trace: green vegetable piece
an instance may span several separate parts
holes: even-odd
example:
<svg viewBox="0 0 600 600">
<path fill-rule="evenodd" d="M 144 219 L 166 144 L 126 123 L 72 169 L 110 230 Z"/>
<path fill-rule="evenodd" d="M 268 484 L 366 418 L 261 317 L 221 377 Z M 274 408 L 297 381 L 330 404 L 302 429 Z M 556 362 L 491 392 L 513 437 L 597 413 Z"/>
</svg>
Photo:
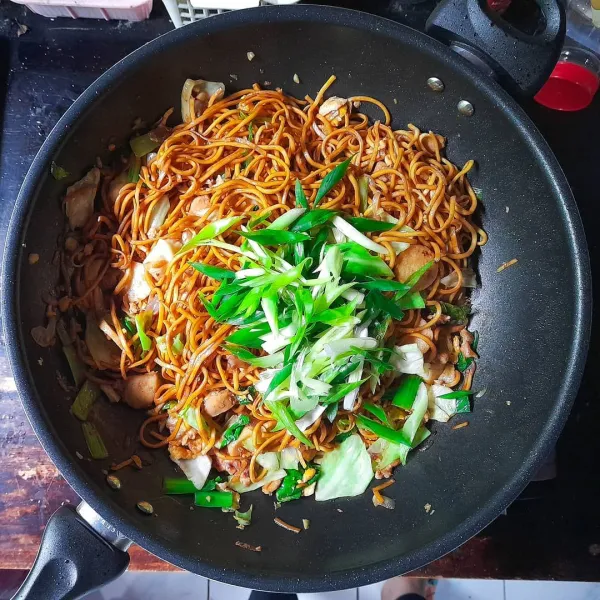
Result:
<svg viewBox="0 0 600 600">
<path fill-rule="evenodd" d="M 342 275 L 352 277 L 358 276 L 363 277 L 392 277 L 394 273 L 383 259 L 377 256 L 370 254 L 368 250 L 353 242 L 343 243 L 338 245 L 344 260 L 343 264 Z"/>
<path fill-rule="evenodd" d="M 337 213 L 337 211 L 322 209 L 314 209 L 307 212 L 303 215 L 294 223 L 290 229 L 293 232 L 305 232 L 315 227 L 318 227 L 330 221 Z"/>
<path fill-rule="evenodd" d="M 85 379 L 85 367 L 72 344 L 62 345 L 63 352 L 68 362 L 75 383 L 79 388 Z"/>
<path fill-rule="evenodd" d="M 363 403 L 362 408 L 373 415 L 378 419 L 389 426 L 391 426 L 385 411 L 381 406 L 370 403 Z"/>
<path fill-rule="evenodd" d="M 368 207 L 369 178 L 365 175 L 363 175 L 358 178 L 360 205 L 361 212 L 364 213 Z M 359 228 L 354 225 L 357 229 Z"/>
<path fill-rule="evenodd" d="M 192 482 L 185 478 L 163 478 L 163 493 L 171 495 L 175 495 L 192 494 L 199 491 L 193 484 Z"/>
<path fill-rule="evenodd" d="M 141 167 L 141 158 L 133 155 L 130 161 L 130 165 L 128 170 L 127 181 L 130 183 L 138 183 Z"/>
<path fill-rule="evenodd" d="M 339 403 L 334 403 L 327 406 L 325 413 L 325 415 L 329 422 L 332 423 L 334 422 L 338 412 L 339 407 Z"/>
<path fill-rule="evenodd" d="M 459 306 L 444 302 L 441 302 L 442 313 L 449 316 L 451 320 L 451 323 L 458 324 L 466 323 L 468 321 L 471 311 L 470 306 L 466 305 Z"/>
<path fill-rule="evenodd" d="M 71 413 L 81 421 L 87 421 L 91 409 L 93 405 L 100 396 L 101 392 L 99 387 L 94 383 L 88 380 L 86 380 L 80 389 L 71 407 Z"/>
<path fill-rule="evenodd" d="M 243 529 L 251 524 L 253 505 L 250 505 L 249 509 L 245 513 L 237 510 L 234 513 L 234 519 L 238 522 L 237 529 Z"/>
<path fill-rule="evenodd" d="M 391 230 L 396 225 L 393 223 L 362 217 L 345 217 L 346 221 L 351 224 L 354 228 L 363 233 L 370 232 L 383 232 Z"/>
<path fill-rule="evenodd" d="M 422 267 L 413 273 L 405 283 L 409 286 L 409 289 L 412 289 L 419 281 L 424 274 L 433 266 L 434 262 L 430 261 Z"/>
<path fill-rule="evenodd" d="M 410 290 L 406 284 L 393 280 L 381 279 L 377 279 L 359 283 L 358 286 L 364 289 L 382 292 L 397 292 L 404 293 Z"/>
<path fill-rule="evenodd" d="M 135 321 L 128 316 L 124 316 L 122 320 L 122 324 L 123 326 L 131 336 L 135 335 L 137 332 Z"/>
<path fill-rule="evenodd" d="M 160 126 L 155 129 L 143 135 L 130 139 L 130 146 L 136 157 L 142 157 L 156 150 L 169 135 L 171 131 L 166 127 Z"/>
<path fill-rule="evenodd" d="M 243 218 L 239 216 L 234 217 L 227 217 L 213 222 L 207 225 L 181 248 L 177 254 L 179 255 L 187 251 L 196 247 L 202 243 L 213 239 L 239 223 Z"/>
<path fill-rule="evenodd" d="M 459 399 L 458 400 L 456 406 L 455 414 L 463 413 L 467 413 L 471 412 L 471 403 L 469 397 L 464 397 Z"/>
<path fill-rule="evenodd" d="M 96 428 L 92 423 L 86 421 L 82 423 L 83 434 L 90 454 L 93 459 L 104 459 L 108 457 L 108 453 L 103 440 L 100 434 Z"/>
<path fill-rule="evenodd" d="M 264 342 L 260 338 L 264 335 L 269 333 L 270 329 L 268 322 L 261 322 L 263 323 L 253 324 L 244 328 L 239 328 L 232 334 L 226 338 L 226 343 L 244 346 L 250 348 L 260 348 Z"/>
<path fill-rule="evenodd" d="M 323 399 L 321 403 L 326 406 L 339 402 L 343 398 L 348 394 L 359 387 L 368 380 L 366 378 L 355 382 L 340 384 L 332 386 L 330 393 L 327 397 Z"/>
<path fill-rule="evenodd" d="M 287 469 L 286 474 L 279 488 L 277 489 L 276 496 L 278 502 L 288 502 L 288 501 L 300 499 L 302 495 L 302 488 L 298 488 L 298 483 L 300 483 L 302 479 L 302 473 L 297 469 Z"/>
<path fill-rule="evenodd" d="M 254 139 L 253 122 L 251 121 L 248 125 L 248 139 L 251 143 Z"/>
<path fill-rule="evenodd" d="M 191 262 L 190 265 L 197 271 L 208 277 L 217 281 L 221 281 L 235 279 L 235 272 L 230 270 L 215 266 L 197 262 Z"/>
<path fill-rule="evenodd" d="M 444 399 L 458 399 L 467 398 L 476 393 L 471 390 L 456 390 L 449 393 L 439 396 L 439 398 Z"/>
<path fill-rule="evenodd" d="M 182 354 L 184 350 L 184 344 L 181 338 L 181 334 L 179 332 L 175 337 L 172 344 L 172 351 L 175 356 L 178 356 Z"/>
<path fill-rule="evenodd" d="M 252 229 L 258 225 L 266 221 L 271 217 L 272 211 L 265 211 L 259 216 L 252 219 L 248 222 L 248 229 Z"/>
<path fill-rule="evenodd" d="M 150 350 L 152 346 L 152 342 L 145 332 L 145 319 L 143 314 L 137 314 L 135 317 L 135 322 L 140 343 L 143 351 L 146 352 Z"/>
<path fill-rule="evenodd" d="M 284 230 L 277 230 L 263 229 L 257 231 L 237 232 L 239 235 L 267 246 L 274 245 L 292 244 L 305 241 L 311 238 L 310 236 L 304 233 L 293 232 Z"/>
<path fill-rule="evenodd" d="M 417 393 L 417 391 L 422 380 L 418 375 L 411 374 L 403 376 L 399 386 L 393 397 L 392 402 L 393 405 L 407 411 L 412 409 Z"/>
<path fill-rule="evenodd" d="M 261 357 L 257 357 L 248 350 L 242 347 L 225 344 L 223 347 L 226 351 L 232 354 L 241 360 L 255 366 L 263 368 L 268 368 L 278 366 L 280 366 L 283 360 L 283 352 L 278 352 L 271 355 Z"/>
<path fill-rule="evenodd" d="M 224 432 L 221 439 L 219 443 L 219 448 L 222 448 L 238 439 L 244 427 L 250 423 L 250 418 L 246 415 L 239 415 L 236 420 L 232 422 Z"/>
<path fill-rule="evenodd" d="M 50 169 L 52 175 L 55 180 L 59 181 L 65 178 L 69 177 L 70 173 L 62 167 L 58 165 L 53 161 L 52 161 Z"/>
<path fill-rule="evenodd" d="M 289 378 L 294 364 L 290 363 L 283 366 L 274 376 L 271 380 L 267 389 L 263 395 L 263 400 L 266 400 L 270 395 L 273 392 Z"/>
<path fill-rule="evenodd" d="M 285 429 L 309 448 L 314 448 L 312 443 L 297 426 L 293 417 L 288 407 L 281 402 L 272 402 L 266 401 L 265 403 L 278 422 L 282 424 Z"/>
<path fill-rule="evenodd" d="M 237 509 L 239 496 L 236 492 L 216 491 L 210 491 L 206 492 L 202 491 L 197 491 L 194 495 L 194 503 L 196 506 L 208 508 L 214 508 Z"/>
<path fill-rule="evenodd" d="M 407 420 L 406 420 L 402 429 L 402 434 L 412 443 L 421 424 L 428 406 L 428 394 L 424 384 L 421 384 L 420 390 L 417 390 L 417 395 L 412 407 L 412 411 Z"/>
<path fill-rule="evenodd" d="M 338 165 L 324 177 L 317 192 L 313 206 L 315 209 L 321 201 L 345 175 L 352 159 L 352 157 L 349 158 Z"/>
<path fill-rule="evenodd" d="M 410 447 L 411 442 L 402 431 L 398 431 L 377 422 L 360 414 L 355 417 L 358 425 L 363 428 L 369 430 L 379 437 L 397 444 L 403 444 Z"/>
<path fill-rule="evenodd" d="M 364 443 L 359 435 L 353 434 L 343 441 L 340 445 L 330 452 L 326 453 L 321 464 L 321 472 L 316 487 L 315 498 L 318 502 L 337 498 L 362 495 L 373 478 L 373 471 L 370 457 L 366 450 Z"/>
<path fill-rule="evenodd" d="M 308 201 L 299 179 L 297 179 L 295 185 L 295 190 L 296 204 L 300 207 L 304 208 L 308 208 Z"/>
<path fill-rule="evenodd" d="M 412 292 L 396 300 L 397 305 L 403 310 L 418 309 L 422 309 L 426 307 L 426 304 L 424 299 L 420 292 Z"/>
<path fill-rule="evenodd" d="M 206 481 L 204 485 L 200 491 L 206 492 L 215 490 L 217 489 L 217 485 L 224 482 L 226 480 L 221 476 L 219 475 L 215 477 Z"/>
<path fill-rule="evenodd" d="M 356 429 L 352 428 L 351 430 L 338 434 L 334 439 L 334 441 L 338 444 L 340 444 L 353 434 L 356 433 Z"/>
</svg>

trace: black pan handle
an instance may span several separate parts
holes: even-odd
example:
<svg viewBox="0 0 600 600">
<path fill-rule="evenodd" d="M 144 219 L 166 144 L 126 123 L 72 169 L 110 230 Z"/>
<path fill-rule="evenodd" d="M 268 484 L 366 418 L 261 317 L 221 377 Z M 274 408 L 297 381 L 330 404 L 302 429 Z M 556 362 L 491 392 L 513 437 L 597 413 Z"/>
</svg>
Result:
<svg viewBox="0 0 600 600">
<path fill-rule="evenodd" d="M 536 0 L 545 20 L 542 31 L 534 35 L 524 33 L 502 19 L 499 15 L 487 8 L 486 0 L 442 0 L 430 16 L 426 25 L 426 31 L 434 37 L 448 44 L 456 51 L 494 76 L 512 93 L 524 96 L 532 96 L 542 87 L 556 64 L 565 37 L 566 19 L 564 7 L 561 0 Z"/>
<path fill-rule="evenodd" d="M 115 579 L 125 571 L 129 563 L 129 555 L 125 550 L 131 543 L 106 523 L 86 504 L 81 504 L 77 510 L 69 506 L 63 506 L 56 511 L 47 523 L 36 560 L 30 572 L 12 600 L 73 600 Z"/>
</svg>

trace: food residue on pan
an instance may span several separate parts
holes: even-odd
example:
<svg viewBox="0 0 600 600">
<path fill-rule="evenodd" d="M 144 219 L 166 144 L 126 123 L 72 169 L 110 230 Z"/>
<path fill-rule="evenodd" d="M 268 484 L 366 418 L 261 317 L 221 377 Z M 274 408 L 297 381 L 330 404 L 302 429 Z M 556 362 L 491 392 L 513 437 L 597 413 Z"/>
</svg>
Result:
<svg viewBox="0 0 600 600">
<path fill-rule="evenodd" d="M 498 267 L 497 272 L 499 273 L 508 268 L 514 265 L 518 262 L 518 259 L 514 258 L 504 263 Z"/>
<path fill-rule="evenodd" d="M 244 542 L 238 541 L 236 541 L 235 544 L 237 547 L 254 552 L 261 552 L 262 550 L 262 546 L 254 546 L 250 544 Z"/>
</svg>

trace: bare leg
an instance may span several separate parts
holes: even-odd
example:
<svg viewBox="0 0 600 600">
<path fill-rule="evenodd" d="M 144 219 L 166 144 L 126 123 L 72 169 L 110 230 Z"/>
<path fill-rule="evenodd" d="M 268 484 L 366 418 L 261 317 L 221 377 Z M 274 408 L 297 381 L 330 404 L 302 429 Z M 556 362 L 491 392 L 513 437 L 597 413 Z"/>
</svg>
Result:
<svg viewBox="0 0 600 600">
<path fill-rule="evenodd" d="M 385 582 L 383 587 L 381 600 L 404 600 L 404 596 L 407 596 L 406 600 L 433 600 L 434 594 L 435 582 L 424 578 L 404 577 L 396 577 Z"/>
</svg>

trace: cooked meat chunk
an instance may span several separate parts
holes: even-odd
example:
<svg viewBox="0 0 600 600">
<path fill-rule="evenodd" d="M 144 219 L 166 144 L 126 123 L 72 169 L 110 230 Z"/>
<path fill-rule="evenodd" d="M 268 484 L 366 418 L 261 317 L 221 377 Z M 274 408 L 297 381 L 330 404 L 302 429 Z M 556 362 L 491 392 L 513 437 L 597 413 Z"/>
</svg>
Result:
<svg viewBox="0 0 600 600">
<path fill-rule="evenodd" d="M 204 408 L 207 414 L 214 417 L 223 413 L 232 408 L 235 403 L 235 397 L 227 390 L 211 391 L 204 399 Z"/>
<path fill-rule="evenodd" d="M 333 96 L 325 101 L 319 108 L 319 115 L 323 116 L 333 125 L 339 125 L 343 120 L 345 115 L 348 111 L 348 99 Z"/>
<path fill-rule="evenodd" d="M 478 356 L 471 346 L 474 340 L 474 336 L 465 328 L 460 331 L 461 344 L 460 349 L 462 353 L 465 358 L 477 358 Z"/>
<path fill-rule="evenodd" d="M 69 221 L 69 225 L 74 229 L 84 227 L 94 212 L 94 202 L 97 192 L 100 179 L 100 170 L 94 167 L 80 180 L 67 189 L 65 201 L 66 207 L 66 214 Z"/>
<path fill-rule="evenodd" d="M 162 383 L 158 372 L 151 372 L 149 373 L 129 376 L 124 385 L 124 392 L 123 397 L 125 402 L 133 408 L 139 409 L 152 407 L 153 405 L 155 394 Z"/>
<path fill-rule="evenodd" d="M 425 246 L 417 244 L 412 245 L 403 252 L 398 255 L 395 270 L 400 281 L 406 281 L 417 271 L 430 262 L 434 260 L 434 252 Z M 425 289 L 431 285 L 437 276 L 438 266 L 434 263 L 430 269 L 425 273 L 414 287 L 413 291 L 420 291 Z"/>
<path fill-rule="evenodd" d="M 207 212 L 210 207 L 210 196 L 206 195 L 202 195 L 194 198 L 190 206 L 189 213 L 192 215 L 200 217 L 207 213 Z"/>
</svg>

